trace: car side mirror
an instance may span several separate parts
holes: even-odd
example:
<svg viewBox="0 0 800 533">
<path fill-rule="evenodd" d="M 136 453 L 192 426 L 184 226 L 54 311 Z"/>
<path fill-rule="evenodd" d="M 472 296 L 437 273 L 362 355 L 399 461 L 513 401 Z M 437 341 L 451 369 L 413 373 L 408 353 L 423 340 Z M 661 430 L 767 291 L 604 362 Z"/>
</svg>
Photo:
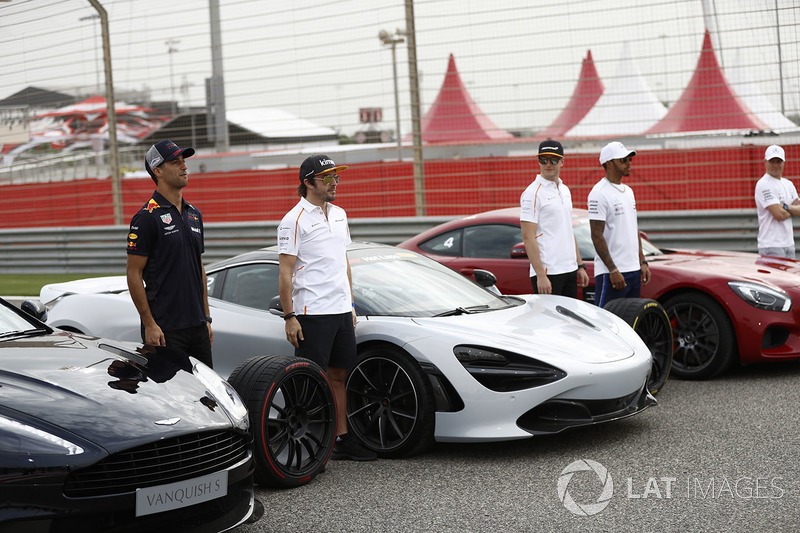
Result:
<svg viewBox="0 0 800 533">
<path fill-rule="evenodd" d="M 475 269 L 473 272 L 476 282 L 484 288 L 488 288 L 496 284 L 497 280 L 496 276 L 491 272 L 486 270 L 480 269 Z"/>
<path fill-rule="evenodd" d="M 510 259 L 528 259 L 526 249 L 524 243 L 518 243 L 511 248 L 510 255 Z"/>
<path fill-rule="evenodd" d="M 21 310 L 43 322 L 45 322 L 47 317 L 47 310 L 44 304 L 39 300 L 35 300 L 25 299 L 20 306 Z"/>
<path fill-rule="evenodd" d="M 278 316 L 283 316 L 283 310 L 279 295 L 275 295 L 270 301 L 269 304 L 269 313 Z"/>
</svg>

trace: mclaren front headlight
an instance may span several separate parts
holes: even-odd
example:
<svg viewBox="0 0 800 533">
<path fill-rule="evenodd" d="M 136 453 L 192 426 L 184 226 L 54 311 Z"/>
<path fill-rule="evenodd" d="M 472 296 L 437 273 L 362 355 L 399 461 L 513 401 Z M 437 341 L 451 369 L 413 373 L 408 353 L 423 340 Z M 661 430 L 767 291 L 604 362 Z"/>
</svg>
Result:
<svg viewBox="0 0 800 533">
<path fill-rule="evenodd" d="M 746 302 L 756 308 L 773 311 L 788 312 L 792 306 L 792 301 L 789 295 L 781 289 L 776 288 L 753 282 L 731 281 L 727 284 L 736 294 Z"/>
<path fill-rule="evenodd" d="M 194 374 L 203 384 L 216 401 L 222 406 L 229 415 L 236 426 L 245 430 L 249 427 L 248 414 L 247 409 L 241 398 L 236 391 L 228 382 L 224 380 L 214 371 L 206 365 L 198 361 L 194 367 Z"/>
</svg>

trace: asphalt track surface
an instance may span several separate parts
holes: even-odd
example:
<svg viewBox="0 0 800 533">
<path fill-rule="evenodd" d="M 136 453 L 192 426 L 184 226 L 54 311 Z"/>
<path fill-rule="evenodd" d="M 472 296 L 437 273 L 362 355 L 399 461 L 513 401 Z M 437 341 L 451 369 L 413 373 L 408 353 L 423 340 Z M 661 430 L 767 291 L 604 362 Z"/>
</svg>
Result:
<svg viewBox="0 0 800 533">
<path fill-rule="evenodd" d="M 261 520 L 237 529 L 243 532 L 369 532 L 466 531 L 487 532 L 547 531 L 672 532 L 711 531 L 767 532 L 800 531 L 800 436 L 798 430 L 798 407 L 800 403 L 800 362 L 751 365 L 712 381 L 695 382 L 670 379 L 659 396 L 659 405 L 633 418 L 555 435 L 511 442 L 472 444 L 437 444 L 432 451 L 413 458 L 363 463 L 332 461 L 326 471 L 305 487 L 279 491 L 258 487 L 257 496 L 266 509 Z M 584 470 L 565 471 L 571 465 Z"/>
</svg>

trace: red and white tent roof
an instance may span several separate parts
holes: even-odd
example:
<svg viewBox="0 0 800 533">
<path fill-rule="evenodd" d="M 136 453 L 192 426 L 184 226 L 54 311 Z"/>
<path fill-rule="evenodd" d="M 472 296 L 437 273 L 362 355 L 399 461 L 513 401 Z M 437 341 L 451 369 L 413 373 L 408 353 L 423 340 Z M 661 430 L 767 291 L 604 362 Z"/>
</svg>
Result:
<svg viewBox="0 0 800 533">
<path fill-rule="evenodd" d="M 445 78 L 436 99 L 422 119 L 421 126 L 423 141 L 428 143 L 462 141 L 497 140 L 514 139 L 513 135 L 499 128 L 483 112 L 474 101 L 464 85 L 456 68 L 454 57 L 451 53 Z"/>
<path fill-rule="evenodd" d="M 616 72 L 600 97 L 582 119 L 566 133 L 566 137 L 612 137 L 643 134 L 667 114 L 667 109 L 659 100 L 649 87 L 634 61 L 629 42 L 624 42 Z"/>
<path fill-rule="evenodd" d="M 84 117 L 88 120 L 92 120 L 99 116 L 103 116 L 107 114 L 107 102 L 105 98 L 99 95 L 95 95 L 79 103 L 62 107 L 51 112 L 41 114 L 32 118 L 36 119 L 50 117 L 57 117 L 80 116 Z M 135 106 L 120 102 L 117 102 L 114 109 L 116 114 L 120 115 L 137 112 L 142 113 L 154 110 L 152 109 L 139 106 Z"/>
<path fill-rule="evenodd" d="M 663 119 L 647 131 L 647 134 L 662 134 L 716 131 L 720 130 L 735 131 L 770 130 L 769 126 L 740 99 L 730 85 L 718 63 L 711 41 L 710 32 L 706 30 L 701 53 L 694 73 L 687 87 Z"/>
<path fill-rule="evenodd" d="M 551 124 L 544 130 L 538 133 L 536 137 L 561 138 L 566 132 L 579 123 L 592 108 L 604 92 L 604 86 L 598 74 L 592 57 L 591 50 L 587 50 L 587 56 L 583 59 L 578 81 L 572 95 L 566 106 Z"/>
</svg>

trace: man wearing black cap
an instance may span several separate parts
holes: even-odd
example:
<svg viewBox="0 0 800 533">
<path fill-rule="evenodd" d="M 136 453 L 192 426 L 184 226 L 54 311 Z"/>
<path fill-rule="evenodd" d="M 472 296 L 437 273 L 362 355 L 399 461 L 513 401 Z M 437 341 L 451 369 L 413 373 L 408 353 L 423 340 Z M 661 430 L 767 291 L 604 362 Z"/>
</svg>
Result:
<svg viewBox="0 0 800 533">
<path fill-rule="evenodd" d="M 348 166 L 337 166 L 327 155 L 314 155 L 304 160 L 300 168 L 298 194 L 301 198 L 295 207 L 285 215 L 278 229 L 279 263 L 279 294 L 284 313 L 286 339 L 294 346 L 296 355 L 311 359 L 327 371 L 337 402 L 337 437 L 331 459 L 372 460 L 377 457 L 375 453 L 363 447 L 356 438 L 349 436 L 347 427 L 345 378 L 348 370 L 355 365 L 357 355 L 355 334 L 356 316 L 353 300 L 351 272 L 345 249 L 351 241 L 345 211 L 329 202 L 335 201 L 340 172 Z"/>
<path fill-rule="evenodd" d="M 521 206 L 520 217 L 523 238 L 530 263 L 530 273 L 533 290 L 535 294 L 554 294 L 576 298 L 578 282 L 582 288 L 587 286 L 589 280 L 577 245 L 572 226 L 572 203 L 570 190 L 558 176 L 564 163 L 564 151 L 560 141 L 548 140 L 540 143 L 538 157 L 540 173 L 521 195 L 520 202 Z"/>
<path fill-rule="evenodd" d="M 170 346 L 181 350 L 212 367 L 211 346 L 213 335 L 208 304 L 206 278 L 201 258 L 204 248 L 202 213 L 182 198 L 182 190 L 188 183 L 186 159 L 195 154 L 194 148 L 180 149 L 175 143 L 166 140 L 153 145 L 145 155 L 145 168 L 158 187 L 151 198 L 132 218 L 128 235 L 127 254 L 127 281 L 132 300 L 140 316 L 143 342 L 157 346 Z"/>
</svg>

